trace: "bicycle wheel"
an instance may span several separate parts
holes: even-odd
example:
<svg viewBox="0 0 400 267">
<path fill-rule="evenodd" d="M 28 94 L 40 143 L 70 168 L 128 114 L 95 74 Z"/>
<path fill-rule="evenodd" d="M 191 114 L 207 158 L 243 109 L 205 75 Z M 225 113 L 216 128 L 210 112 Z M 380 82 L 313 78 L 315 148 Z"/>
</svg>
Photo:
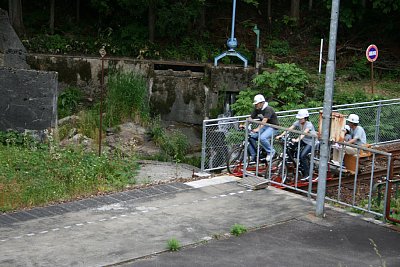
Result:
<svg viewBox="0 0 400 267">
<path fill-rule="evenodd" d="M 241 176 L 243 173 L 243 169 L 244 151 L 244 147 L 240 146 L 235 148 L 228 153 L 227 160 L 227 169 L 229 173 L 234 175 L 237 176 Z M 249 160 L 248 158 L 247 163 Z"/>
<path fill-rule="evenodd" d="M 274 159 L 271 164 L 271 173 L 270 180 L 278 183 L 282 183 L 282 184 L 286 182 L 288 169 L 286 163 L 283 167 L 283 162 L 282 158 L 276 158 L 278 159 Z M 268 168 L 266 169 L 265 178 L 268 179 L 269 177 L 269 170 Z M 283 170 L 283 174 L 282 172 Z"/>
</svg>

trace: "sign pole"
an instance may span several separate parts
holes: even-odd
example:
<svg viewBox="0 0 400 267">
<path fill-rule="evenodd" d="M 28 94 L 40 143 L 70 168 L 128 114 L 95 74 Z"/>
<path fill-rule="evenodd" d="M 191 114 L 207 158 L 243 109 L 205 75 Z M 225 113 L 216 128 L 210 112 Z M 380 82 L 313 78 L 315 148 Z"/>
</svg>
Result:
<svg viewBox="0 0 400 267">
<path fill-rule="evenodd" d="M 99 147 L 98 151 L 99 157 L 101 156 L 101 152 L 102 136 L 102 131 L 103 107 L 103 103 L 104 85 L 104 56 L 106 55 L 106 51 L 103 46 L 99 51 L 101 57 L 102 67 L 101 85 L 100 94 L 100 113 L 99 124 L 100 122 L 99 129 Z"/>
<path fill-rule="evenodd" d="M 374 62 L 371 62 L 371 84 L 372 94 L 374 94 L 374 75 L 373 66 Z"/>
<path fill-rule="evenodd" d="M 374 93 L 374 76 L 373 65 L 374 61 L 376 61 L 378 57 L 378 49 L 376 45 L 372 44 L 371 45 L 370 44 L 366 50 L 366 57 L 369 62 L 371 62 L 371 89 L 373 95 Z"/>
</svg>

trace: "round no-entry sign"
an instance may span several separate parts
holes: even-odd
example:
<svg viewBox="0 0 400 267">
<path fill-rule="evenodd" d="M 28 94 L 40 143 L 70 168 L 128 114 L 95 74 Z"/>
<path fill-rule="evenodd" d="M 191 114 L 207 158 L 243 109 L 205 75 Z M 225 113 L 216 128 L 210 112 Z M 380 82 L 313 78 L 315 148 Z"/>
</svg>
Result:
<svg viewBox="0 0 400 267">
<path fill-rule="evenodd" d="M 366 51 L 366 57 L 368 61 L 372 62 L 376 61 L 376 60 L 378 57 L 378 49 L 376 45 L 370 44 L 372 45 L 369 45 Z"/>
</svg>

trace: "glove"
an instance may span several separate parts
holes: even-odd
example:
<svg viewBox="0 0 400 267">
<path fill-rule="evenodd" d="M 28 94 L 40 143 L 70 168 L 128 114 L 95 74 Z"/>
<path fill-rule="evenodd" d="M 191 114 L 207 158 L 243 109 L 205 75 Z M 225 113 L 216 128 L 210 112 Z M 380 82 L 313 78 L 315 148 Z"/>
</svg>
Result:
<svg viewBox="0 0 400 267">
<path fill-rule="evenodd" d="M 341 149 L 342 147 L 340 144 L 336 143 L 332 145 L 332 148 L 337 149 Z"/>
</svg>

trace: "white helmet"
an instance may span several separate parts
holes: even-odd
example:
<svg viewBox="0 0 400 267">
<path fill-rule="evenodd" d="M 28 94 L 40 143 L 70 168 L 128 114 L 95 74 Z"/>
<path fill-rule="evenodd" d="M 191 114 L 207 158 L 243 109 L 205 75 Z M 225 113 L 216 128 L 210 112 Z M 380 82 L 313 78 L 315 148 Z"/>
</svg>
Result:
<svg viewBox="0 0 400 267">
<path fill-rule="evenodd" d="M 263 95 L 259 94 L 258 94 L 254 97 L 254 101 L 253 104 L 255 105 L 262 102 L 265 102 L 265 99 Z"/>
<path fill-rule="evenodd" d="M 350 114 L 347 119 L 347 121 L 352 122 L 350 123 L 358 124 L 359 122 L 359 116 L 355 114 Z"/>
<path fill-rule="evenodd" d="M 298 119 L 302 119 L 308 117 L 309 117 L 309 113 L 307 109 L 300 109 L 297 114 L 296 117 Z"/>
</svg>

